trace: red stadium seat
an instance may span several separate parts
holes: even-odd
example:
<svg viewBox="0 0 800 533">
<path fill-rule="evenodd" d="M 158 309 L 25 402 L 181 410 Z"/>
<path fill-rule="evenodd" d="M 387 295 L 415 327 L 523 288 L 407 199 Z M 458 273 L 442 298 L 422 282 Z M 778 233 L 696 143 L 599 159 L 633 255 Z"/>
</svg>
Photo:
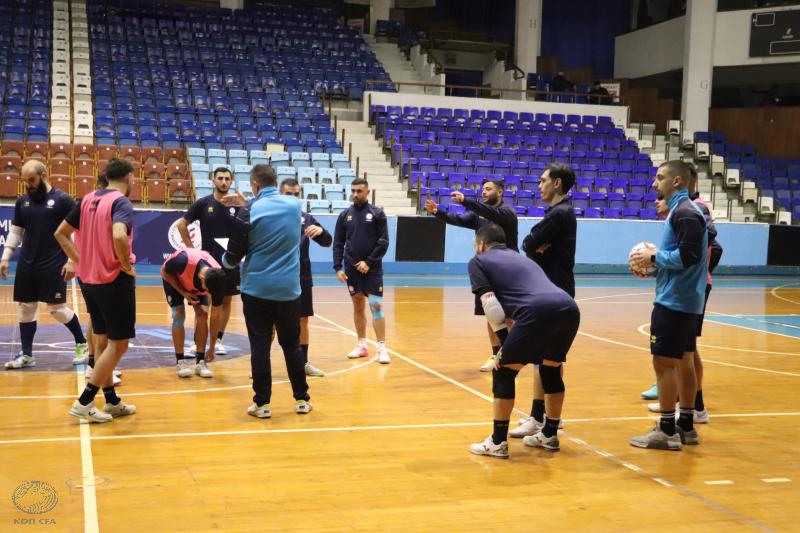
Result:
<svg viewBox="0 0 800 533">
<path fill-rule="evenodd" d="M 126 145 L 119 148 L 119 157 L 130 161 L 141 162 L 141 158 L 142 154 L 140 146 Z"/>
<path fill-rule="evenodd" d="M 142 168 L 142 176 L 146 179 L 154 179 L 158 178 L 163 179 L 165 172 L 165 167 L 163 163 L 149 162 L 144 164 Z"/>
<path fill-rule="evenodd" d="M 130 192 L 129 197 L 130 201 L 135 202 L 144 202 L 144 180 L 137 178 L 132 181 L 130 185 Z"/>
<path fill-rule="evenodd" d="M 171 147 L 173 148 L 166 148 L 163 159 L 165 163 L 169 164 L 174 163 L 181 163 L 185 162 L 185 151 L 181 148 Z"/>
<path fill-rule="evenodd" d="M 151 179 L 145 180 L 147 195 L 147 202 L 156 202 L 165 203 L 167 200 L 167 193 L 166 180 L 162 179 Z"/>
<path fill-rule="evenodd" d="M 72 179 L 70 176 L 61 174 L 50 174 L 49 179 L 50 183 L 53 187 L 57 188 L 70 195 L 72 195 Z"/>
<path fill-rule="evenodd" d="M 33 158 L 39 160 L 47 161 L 49 149 L 48 143 L 42 142 L 27 142 L 25 145 L 25 154 L 26 158 Z"/>
<path fill-rule="evenodd" d="M 5 173 L 15 173 L 19 175 L 21 171 L 22 163 L 21 157 L 12 155 L 7 155 L 3 156 L 0 156 L 0 172 Z"/>
<path fill-rule="evenodd" d="M 144 163 L 148 163 L 152 162 L 157 163 L 163 163 L 163 153 L 161 147 L 155 147 L 149 146 L 143 148 L 142 153 L 142 158 Z"/>
<path fill-rule="evenodd" d="M 96 153 L 96 148 L 94 144 L 75 144 L 73 149 L 74 159 L 75 161 L 82 160 L 90 160 L 94 161 Z"/>
<path fill-rule="evenodd" d="M 76 177 L 75 182 L 75 198 L 82 198 L 83 196 L 96 190 L 96 179 L 92 177 Z"/>
<path fill-rule="evenodd" d="M 185 179 L 172 179 L 168 181 L 169 193 L 169 198 L 170 202 L 189 202 L 192 200 L 191 193 L 191 189 L 189 181 Z"/>
<path fill-rule="evenodd" d="M 94 179 L 97 175 L 95 162 L 93 160 L 85 159 L 80 159 L 75 162 L 75 177 L 89 177 Z"/>
<path fill-rule="evenodd" d="M 65 159 L 70 160 L 72 159 L 73 149 L 72 145 L 68 143 L 54 143 L 49 146 L 49 159 Z"/>
<path fill-rule="evenodd" d="M 117 147 L 114 145 L 98 145 L 97 149 L 98 159 L 100 161 L 107 161 L 116 157 L 117 157 Z"/>
<path fill-rule="evenodd" d="M 187 176 L 187 167 L 185 163 L 172 163 L 167 166 L 165 176 L 166 174 L 167 179 L 185 179 Z"/>
<path fill-rule="evenodd" d="M 5 198 L 18 198 L 20 191 L 20 183 L 19 176 L 15 174 L 4 173 L 0 173 L 0 197 Z"/>
<path fill-rule="evenodd" d="M 58 158 L 54 159 L 51 159 L 50 164 L 49 175 L 71 175 L 71 162 L 67 159 Z"/>
<path fill-rule="evenodd" d="M 25 154 L 24 144 L 22 141 L 16 140 L 3 140 L 0 144 L 0 154 L 5 155 L 15 155 L 21 158 Z"/>
</svg>

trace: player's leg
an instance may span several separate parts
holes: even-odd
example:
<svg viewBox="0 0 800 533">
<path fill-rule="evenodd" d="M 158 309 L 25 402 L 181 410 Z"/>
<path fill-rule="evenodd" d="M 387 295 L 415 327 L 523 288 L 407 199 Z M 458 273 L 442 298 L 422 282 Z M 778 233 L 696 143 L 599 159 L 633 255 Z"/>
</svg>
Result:
<svg viewBox="0 0 800 533">
<path fill-rule="evenodd" d="M 367 303 L 367 298 L 366 294 L 361 288 L 363 284 L 363 275 L 356 272 L 347 272 L 348 280 L 348 287 L 350 291 L 352 303 L 353 303 L 354 323 L 357 335 L 357 346 L 348 354 L 347 358 L 354 359 L 369 356 L 366 337 L 367 321 L 366 311 Z"/>
<path fill-rule="evenodd" d="M 382 272 L 369 271 L 367 275 L 367 286 L 368 302 L 372 318 L 373 329 L 375 333 L 378 344 L 378 361 L 382 364 L 390 364 L 390 358 L 385 344 L 386 338 L 386 332 L 385 317 L 383 299 L 383 276 Z"/>
<path fill-rule="evenodd" d="M 20 332 L 21 350 L 12 360 L 5 363 L 5 369 L 17 369 L 36 365 L 33 350 L 33 341 L 38 325 L 38 291 L 35 286 L 36 282 L 35 275 L 18 268 L 15 275 L 13 294 L 13 300 L 18 303 L 17 313 Z"/>
<path fill-rule="evenodd" d="M 199 376 L 205 378 L 210 378 L 214 377 L 213 372 L 208 367 L 205 359 L 209 330 L 209 316 L 208 297 L 204 296 L 201 299 L 199 304 L 193 306 L 197 326 L 195 332 L 195 344 L 197 348 L 195 354 L 196 360 L 195 373 Z"/>
<path fill-rule="evenodd" d="M 693 357 L 694 366 L 696 377 L 697 389 L 694 407 L 695 410 L 694 417 L 694 423 L 705 424 L 709 422 L 709 415 L 704 403 L 703 392 L 703 366 L 699 351 L 695 349 Z M 697 332 L 697 337 L 701 337 L 704 320 L 706 306 L 713 286 L 709 283 L 706 287 L 705 296 L 705 302 L 703 312 L 698 319 Z"/>
<path fill-rule="evenodd" d="M 489 372 L 493 370 L 494 366 L 494 361 L 502 343 L 501 342 L 494 332 L 490 324 L 487 321 L 486 325 L 490 343 L 492 354 L 488 356 L 483 365 L 478 369 L 482 372 Z M 475 294 L 474 315 L 483 317 L 485 315 L 481 301 L 479 296 Z"/>
<path fill-rule="evenodd" d="M 217 337 L 217 341 L 215 347 L 215 355 L 226 355 L 227 351 L 222 343 L 222 340 L 230 318 L 233 300 L 233 297 L 240 295 L 240 270 L 238 267 L 231 270 L 226 270 L 226 275 L 225 298 L 223 302 L 222 313 L 220 319 L 220 328 Z"/>
<path fill-rule="evenodd" d="M 301 414 L 307 414 L 313 409 L 308 392 L 308 387 L 302 353 L 300 349 L 300 331 L 299 327 L 300 309 L 300 298 L 292 301 L 284 302 L 275 302 L 276 307 L 275 324 L 279 343 L 283 351 L 288 374 L 296 404 L 296 413 Z"/>
<path fill-rule="evenodd" d="M 524 365 L 520 363 L 509 363 L 501 366 L 497 369 L 493 369 L 493 432 L 484 442 L 474 443 L 470 446 L 470 452 L 477 455 L 487 455 L 502 458 L 508 458 L 508 433 L 510 417 L 515 403 L 515 382 L 517 375 Z"/>
<path fill-rule="evenodd" d="M 82 330 L 80 322 L 76 313 L 66 305 L 66 297 L 67 287 L 66 282 L 59 271 L 43 273 L 39 276 L 39 285 L 40 299 L 47 304 L 50 315 L 58 322 L 65 326 L 73 336 L 75 344 L 73 363 L 75 365 L 84 363 L 87 348 L 86 339 Z"/>
<path fill-rule="evenodd" d="M 303 358 L 305 374 L 312 377 L 324 377 L 325 373 L 310 362 L 308 357 L 310 341 L 309 326 L 309 317 L 314 315 L 313 306 L 313 288 L 312 284 L 301 279 L 300 316 L 300 348 Z"/>
<path fill-rule="evenodd" d="M 176 361 L 176 376 L 183 378 L 187 378 L 193 376 L 193 366 L 191 360 L 185 357 L 185 326 L 186 312 L 183 296 L 164 280 L 162 284 L 166 299 L 170 308 L 171 320 L 171 333 L 174 349 Z"/>
<path fill-rule="evenodd" d="M 242 294 L 243 313 L 251 349 L 251 371 L 253 379 L 253 388 L 254 392 L 253 403 L 247 410 L 249 415 L 259 418 L 271 418 L 271 411 L 269 405 L 271 398 L 272 381 L 270 359 L 270 344 L 276 316 L 276 310 L 273 302 L 254 297 L 246 294 Z"/>
</svg>

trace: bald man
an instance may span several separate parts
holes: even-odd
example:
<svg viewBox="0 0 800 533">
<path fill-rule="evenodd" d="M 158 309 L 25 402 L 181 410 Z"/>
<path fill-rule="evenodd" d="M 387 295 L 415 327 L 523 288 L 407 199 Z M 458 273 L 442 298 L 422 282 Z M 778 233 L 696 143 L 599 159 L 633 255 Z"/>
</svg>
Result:
<svg viewBox="0 0 800 533">
<path fill-rule="evenodd" d="M 32 348 L 34 336 L 37 328 L 38 302 L 46 303 L 51 316 L 69 329 L 75 340 L 73 364 L 82 364 L 87 347 L 86 340 L 77 316 L 66 304 L 67 284 L 75 275 L 74 266 L 54 238 L 54 232 L 75 205 L 74 201 L 68 194 L 51 186 L 47 180 L 45 164 L 35 160 L 29 160 L 22 166 L 21 177 L 27 192 L 16 201 L 13 220 L 0 261 L 0 278 L 6 279 L 9 269 L 9 262 L 15 249 L 24 242 L 19 255 L 15 278 L 13 298 L 18 304 L 18 316 L 20 331 L 21 351 L 5 364 L 6 369 L 19 369 L 36 365 Z"/>
</svg>

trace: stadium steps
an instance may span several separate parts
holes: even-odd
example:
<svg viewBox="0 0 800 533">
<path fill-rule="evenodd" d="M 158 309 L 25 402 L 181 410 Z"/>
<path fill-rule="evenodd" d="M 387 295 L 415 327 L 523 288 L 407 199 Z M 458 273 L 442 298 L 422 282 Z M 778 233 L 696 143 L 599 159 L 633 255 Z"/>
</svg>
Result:
<svg viewBox="0 0 800 533">
<path fill-rule="evenodd" d="M 424 82 L 410 61 L 407 60 L 398 46 L 394 43 L 376 43 L 372 40 L 367 41 L 393 82 L 404 83 L 424 83 Z M 402 93 L 424 94 L 424 87 L 400 86 L 398 91 Z"/>
</svg>

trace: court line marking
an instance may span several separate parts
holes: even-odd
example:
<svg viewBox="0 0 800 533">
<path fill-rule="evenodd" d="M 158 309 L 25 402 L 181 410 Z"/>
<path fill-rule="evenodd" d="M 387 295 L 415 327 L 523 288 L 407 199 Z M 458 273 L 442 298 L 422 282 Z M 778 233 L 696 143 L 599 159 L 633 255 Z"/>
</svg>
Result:
<svg viewBox="0 0 800 533">
<path fill-rule="evenodd" d="M 800 377 L 800 374 L 796 373 L 772 370 L 729 363 L 714 360 L 703 357 L 703 362 L 707 362 L 718 365 L 769 373 L 796 377 Z M 622 346 L 642 351 L 650 352 L 649 349 L 634 345 L 594 335 L 582 331 L 578 331 L 578 334 L 605 342 Z M 649 332 L 644 334 L 649 336 Z"/>
<path fill-rule="evenodd" d="M 685 495 L 696 499 L 705 505 L 755 528 L 765 531 L 772 531 L 757 521 L 741 514 L 734 510 L 707 498 L 700 494 L 678 484 L 673 484 L 673 488 Z M 436 371 L 392 349 L 387 347 L 387 351 L 404 361 L 444 380 L 474 395 L 493 403 L 493 399 L 474 389 Z M 644 478 L 652 480 L 656 479 L 656 475 L 643 470 L 639 467 L 618 457 L 611 453 L 596 447 L 584 441 L 580 441 L 585 448 L 595 452 L 601 451 L 609 455 L 603 457 L 617 464 L 630 468 L 626 463 L 640 469 L 636 473 Z M 320 319 L 346 331 L 350 330 L 331 320 L 319 315 L 315 315 Z M 517 413 L 528 414 L 518 409 L 514 409 Z M 568 433 L 564 432 L 565 437 L 572 438 Z M 369 343 L 378 344 L 370 339 Z"/>
<path fill-rule="evenodd" d="M 771 289 L 770 294 L 776 298 L 791 303 L 795 305 L 800 305 L 800 301 L 793 300 L 779 295 L 776 292 L 780 289 L 794 290 L 798 290 L 798 287 L 791 287 L 794 285 L 798 285 L 797 281 L 790 283 L 775 287 Z"/>
<path fill-rule="evenodd" d="M 707 481 L 704 481 L 704 484 L 709 485 L 733 485 L 734 483 L 733 481 L 729 480 L 711 480 Z"/>
<path fill-rule="evenodd" d="M 762 350 L 752 349 L 745 349 L 722 346 L 719 346 L 707 344 L 697 343 L 697 346 L 731 351 L 735 351 L 749 353 L 761 353 L 773 355 L 779 355 L 800 356 L 800 353 L 796 352 L 782 352 Z M 650 323 L 646 323 L 637 327 L 637 331 L 642 334 L 649 337 L 650 333 L 646 328 L 650 325 Z M 715 322 L 709 322 L 716 324 L 722 324 Z"/>
<path fill-rule="evenodd" d="M 346 426 L 318 427 L 308 428 L 287 428 L 198 432 L 183 432 L 90 436 L 91 440 L 99 441 L 104 440 L 149 439 L 170 438 L 186 438 L 210 436 L 224 436 L 268 434 L 276 433 L 281 434 L 327 432 L 358 431 L 449 428 L 488 426 L 486 421 L 466 422 L 390 425 Z M 564 419 L 565 424 L 622 422 L 656 420 L 659 416 L 655 414 L 651 416 L 581 418 L 573 419 Z M 46 437 L 42 438 L 0 440 L 0 445 L 13 445 L 64 442 L 81 442 L 81 437 Z M 755 417 L 759 418 L 800 416 L 800 412 L 778 412 L 774 413 L 713 413 L 712 418 L 748 418 Z M 595 448 L 595 453 L 604 457 L 615 457 L 611 453 Z M 583 440 L 573 437 L 568 437 L 574 442 L 582 446 L 591 446 Z"/>
<path fill-rule="evenodd" d="M 760 480 L 765 483 L 786 483 L 791 482 L 791 479 L 787 478 L 764 478 Z"/>
<path fill-rule="evenodd" d="M 84 513 L 84 532 L 89 533 L 99 533 L 99 523 L 95 485 L 95 477 L 91 444 L 91 434 L 89 422 L 85 420 L 79 420 L 82 479 L 82 489 Z M 79 364 L 75 371 L 76 376 L 77 392 L 79 396 L 85 387 L 84 382 L 84 364 Z M 73 306 L 76 316 L 79 312 L 78 308 L 77 285 L 74 277 L 71 282 L 71 294 Z"/>
</svg>

